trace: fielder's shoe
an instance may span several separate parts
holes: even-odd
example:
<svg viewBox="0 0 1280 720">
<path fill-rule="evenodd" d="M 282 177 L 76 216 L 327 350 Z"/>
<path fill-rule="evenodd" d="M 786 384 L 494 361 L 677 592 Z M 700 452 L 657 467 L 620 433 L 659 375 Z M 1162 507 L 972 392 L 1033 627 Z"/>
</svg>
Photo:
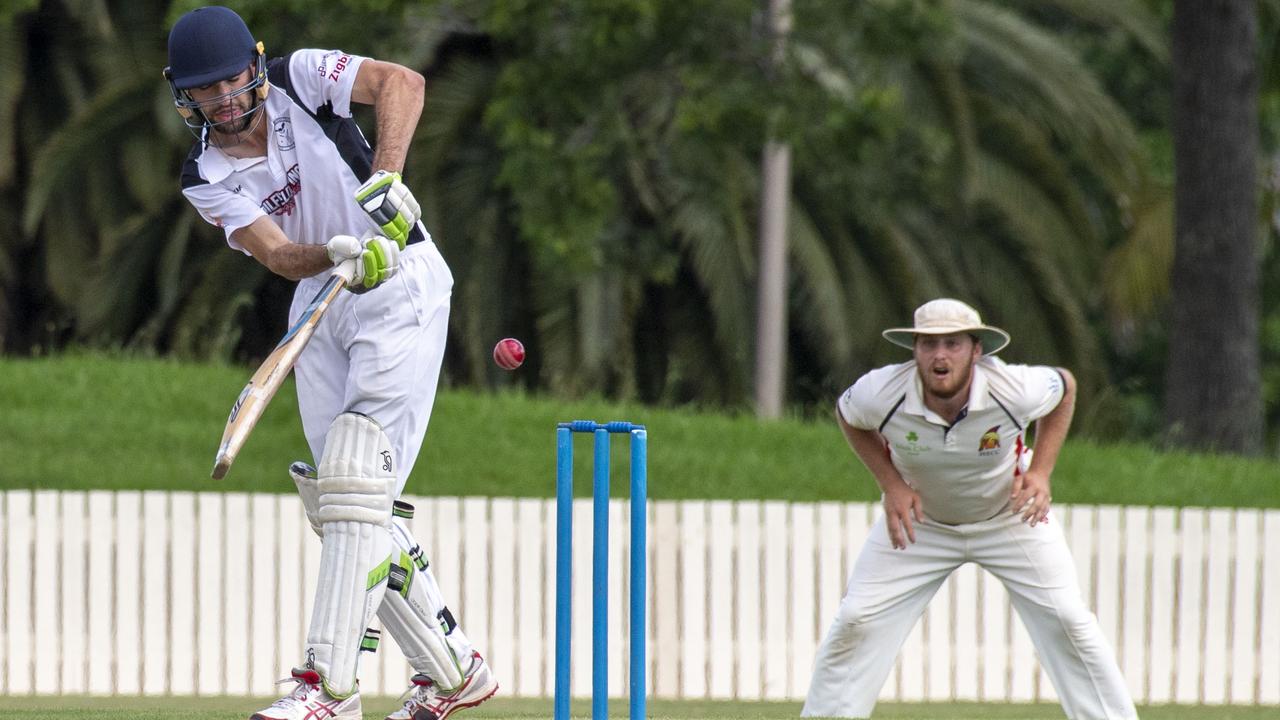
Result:
<svg viewBox="0 0 1280 720">
<path fill-rule="evenodd" d="M 489 666 L 478 652 L 473 652 L 472 662 L 461 686 L 452 693 L 442 695 L 434 682 L 427 675 L 417 674 L 413 676 L 408 698 L 402 707 L 387 717 L 387 720 L 444 720 L 456 711 L 476 706 L 493 696 L 498 691 L 498 685 Z"/>
<path fill-rule="evenodd" d="M 360 699 L 358 692 L 345 699 L 334 699 L 323 687 L 319 673 L 314 670 L 302 668 L 293 668 L 292 677 L 281 680 L 277 684 L 293 681 L 298 684 L 293 691 L 267 708 L 252 715 L 249 720 L 361 720 L 362 715 Z"/>
</svg>

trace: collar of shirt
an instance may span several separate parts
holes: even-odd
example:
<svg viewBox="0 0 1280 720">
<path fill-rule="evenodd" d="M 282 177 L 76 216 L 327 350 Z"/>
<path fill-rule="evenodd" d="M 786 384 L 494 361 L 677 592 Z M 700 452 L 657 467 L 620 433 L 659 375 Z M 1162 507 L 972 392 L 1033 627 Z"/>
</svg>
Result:
<svg viewBox="0 0 1280 720">
<path fill-rule="evenodd" d="M 923 384 L 918 371 L 913 368 L 910 382 L 908 383 L 902 408 L 904 412 L 923 417 L 928 421 L 949 428 L 953 423 L 940 417 L 926 406 L 923 399 Z M 985 410 L 991 404 L 987 376 L 981 361 L 974 364 L 968 402 L 966 406 L 966 414 Z"/>
<path fill-rule="evenodd" d="M 275 143 L 270 142 L 270 132 L 268 132 L 267 155 L 247 158 L 235 158 L 228 155 L 219 148 L 211 144 L 205 144 L 198 160 L 202 176 L 210 183 L 218 183 L 234 172 L 244 170 L 268 159 L 274 160 L 273 165 L 278 163 L 274 149 Z M 279 116 L 287 109 L 280 105 L 290 100 L 280 88 L 274 91 L 269 93 L 262 111 L 266 115 L 258 122 L 270 125 L 273 117 Z M 206 142 L 209 130 L 205 129 L 202 134 L 201 142 Z"/>
</svg>

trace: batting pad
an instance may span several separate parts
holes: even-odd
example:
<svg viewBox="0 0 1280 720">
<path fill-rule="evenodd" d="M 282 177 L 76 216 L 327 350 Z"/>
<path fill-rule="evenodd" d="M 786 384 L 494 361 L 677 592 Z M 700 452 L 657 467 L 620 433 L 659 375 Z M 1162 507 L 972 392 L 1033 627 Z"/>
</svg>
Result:
<svg viewBox="0 0 1280 720">
<path fill-rule="evenodd" d="M 472 651 L 471 644 L 446 608 L 440 589 L 419 546 L 414 541 L 401 517 L 396 516 L 390 531 L 399 559 L 394 562 L 393 579 L 378 611 L 378 616 L 415 671 L 427 676 L 446 694 L 460 686 L 465 676 L 458 658 L 470 660 Z M 407 503 L 397 502 L 397 515 L 403 507 L 411 508 Z"/>
<path fill-rule="evenodd" d="M 318 671 L 329 694 L 342 699 L 356 692 L 359 655 L 364 632 L 383 598 L 392 562 L 393 543 L 389 531 L 396 478 L 392 471 L 391 444 L 376 422 L 362 415 L 347 412 L 338 416 L 330 427 L 317 478 L 319 495 L 317 515 L 322 529 L 322 551 L 314 609 L 307 638 L 306 665 Z"/>
<path fill-rule="evenodd" d="M 326 437 L 326 449 L 319 466 L 317 487 L 319 494 L 318 518 L 322 525 L 335 521 L 352 521 L 388 527 L 390 523 L 395 492 L 396 477 L 393 471 L 392 445 L 380 426 L 369 417 L 357 413 L 347 412 L 336 416 Z"/>
</svg>

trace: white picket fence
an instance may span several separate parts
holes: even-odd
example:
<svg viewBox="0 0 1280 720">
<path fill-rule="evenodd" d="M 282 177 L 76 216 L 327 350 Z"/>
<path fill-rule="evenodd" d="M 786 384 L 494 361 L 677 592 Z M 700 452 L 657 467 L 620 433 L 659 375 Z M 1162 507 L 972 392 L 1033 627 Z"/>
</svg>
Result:
<svg viewBox="0 0 1280 720">
<path fill-rule="evenodd" d="M 0 694 L 101 694 L 105 695 L 274 694 L 273 682 L 299 659 L 320 552 L 296 497 L 265 494 L 6 491 L 0 498 Z M 879 507 L 873 504 L 699 501 L 654 502 L 649 506 L 649 689 L 656 698 L 799 699 L 807 689 L 813 653 L 837 608 L 853 560 Z M 1280 704 L 1280 510 L 1059 506 L 1053 517 L 1065 527 L 1088 598 L 1113 645 L 1135 698 L 1141 703 Z M 412 523 L 456 615 L 492 664 L 506 693 L 523 696 L 551 695 L 554 600 L 554 508 L 552 499 L 410 498 L 419 509 Z M 882 695 L 887 700 L 1051 701 L 1055 694 L 999 582 L 968 564 L 945 584 L 908 640 Z M 590 506 L 584 499 L 575 505 L 574 692 L 590 692 Z M 623 502 L 611 507 L 611 618 L 609 673 L 612 695 L 625 693 L 627 513 Z M 367 694 L 400 694 L 411 672 L 386 636 L 382 649 L 362 662 L 362 686 Z"/>
</svg>

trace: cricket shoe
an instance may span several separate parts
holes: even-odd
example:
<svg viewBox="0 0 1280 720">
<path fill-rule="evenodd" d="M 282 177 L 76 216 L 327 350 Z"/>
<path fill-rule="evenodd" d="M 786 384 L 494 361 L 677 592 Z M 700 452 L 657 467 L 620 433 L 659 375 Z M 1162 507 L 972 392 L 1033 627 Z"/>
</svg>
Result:
<svg viewBox="0 0 1280 720">
<path fill-rule="evenodd" d="M 252 715 L 249 720 L 362 720 L 361 704 L 358 692 L 344 699 L 333 698 L 324 688 L 319 673 L 313 669 L 293 668 L 291 677 L 276 682 L 280 684 L 292 681 L 298 683 L 293 691 L 270 706 Z"/>
<path fill-rule="evenodd" d="M 478 652 L 473 652 L 471 664 L 460 687 L 448 694 L 443 694 L 428 676 L 419 673 L 413 676 L 408 698 L 400 709 L 388 716 L 386 720 L 444 720 L 457 711 L 476 706 L 493 696 L 499 688 L 490 667 Z"/>
</svg>

